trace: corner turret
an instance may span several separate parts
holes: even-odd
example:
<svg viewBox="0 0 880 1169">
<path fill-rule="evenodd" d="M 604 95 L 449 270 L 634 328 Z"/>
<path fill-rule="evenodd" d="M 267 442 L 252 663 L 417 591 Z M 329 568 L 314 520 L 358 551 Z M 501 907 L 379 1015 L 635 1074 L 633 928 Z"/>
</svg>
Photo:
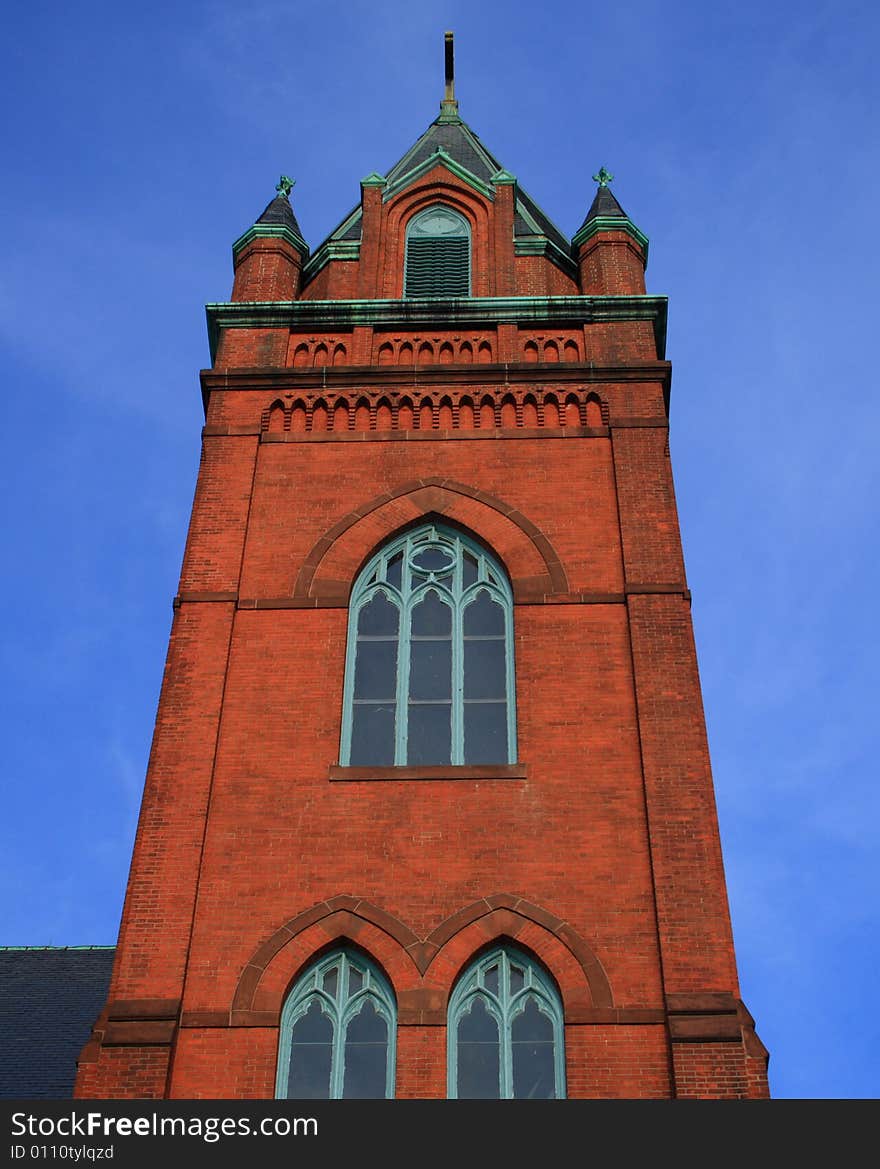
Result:
<svg viewBox="0 0 880 1169">
<path fill-rule="evenodd" d="M 593 178 L 598 184 L 598 190 L 584 221 L 572 240 L 574 253 L 577 260 L 582 293 L 589 295 L 644 295 L 646 290 L 644 276 L 648 250 L 648 239 L 627 216 L 608 186 L 614 177 L 603 166 Z"/>
<path fill-rule="evenodd" d="M 277 195 L 267 206 L 254 224 L 233 245 L 233 259 L 235 271 L 234 285 L 231 300 L 236 301 L 292 301 L 299 296 L 302 280 L 302 268 L 309 255 L 309 249 L 302 236 L 289 199 L 294 180 L 282 175 L 276 187 Z"/>
</svg>

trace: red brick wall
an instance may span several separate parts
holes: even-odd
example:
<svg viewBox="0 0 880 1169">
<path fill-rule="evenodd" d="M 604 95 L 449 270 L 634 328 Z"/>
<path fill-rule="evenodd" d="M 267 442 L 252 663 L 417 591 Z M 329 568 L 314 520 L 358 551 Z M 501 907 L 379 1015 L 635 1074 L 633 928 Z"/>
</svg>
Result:
<svg viewBox="0 0 880 1169">
<path fill-rule="evenodd" d="M 626 294 L 645 295 L 645 260 L 643 250 L 625 231 L 600 231 L 579 248 L 579 268 L 580 282 L 583 293 L 589 295 L 619 295 Z"/>
<path fill-rule="evenodd" d="M 288 301 L 297 297 L 300 289 L 302 258 L 299 251 L 282 238 L 264 237 L 251 241 L 235 257 L 235 280 L 231 299 L 235 301 L 265 302 L 274 301 Z"/>
<path fill-rule="evenodd" d="M 81 1057 L 74 1092 L 74 1098 L 83 1099 L 162 1099 L 166 1097 L 169 1047 L 130 1046 L 104 1047 L 100 1052 L 100 1059 L 95 1062 L 85 1062 Z"/>
</svg>

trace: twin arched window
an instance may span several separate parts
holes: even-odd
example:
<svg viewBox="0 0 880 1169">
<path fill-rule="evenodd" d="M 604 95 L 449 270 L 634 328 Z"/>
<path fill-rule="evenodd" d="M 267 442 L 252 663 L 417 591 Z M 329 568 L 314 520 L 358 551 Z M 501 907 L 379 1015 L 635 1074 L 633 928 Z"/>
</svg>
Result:
<svg viewBox="0 0 880 1169">
<path fill-rule="evenodd" d="M 565 1094 L 562 1008 L 558 993 L 543 970 L 525 954 L 509 947 L 501 947 L 487 954 L 470 967 L 458 983 L 450 1000 L 448 1024 L 448 1094 L 450 1098 L 493 1099 L 561 1099 Z"/>
<path fill-rule="evenodd" d="M 393 992 L 377 968 L 363 956 L 345 948 L 320 960 L 301 978 L 289 996 L 282 1013 L 276 1097 L 296 1099 L 379 1099 L 393 1096 L 396 1010 Z"/>
<path fill-rule="evenodd" d="M 430 298 L 465 297 L 470 295 L 470 228 L 463 216 L 445 206 L 433 206 L 413 217 L 408 224 L 406 234 L 404 292 L 405 298 Z"/>
<path fill-rule="evenodd" d="M 350 604 L 343 725 L 340 763 L 353 766 L 410 766 L 502 764 L 516 762 L 512 617 L 512 593 L 505 573 L 493 555 L 462 534 L 437 524 L 426 524 L 390 542 L 370 560 L 355 583 Z"/>
<path fill-rule="evenodd" d="M 448 1097 L 463 1099 L 549 1099 L 565 1097 L 563 1021 L 560 997 L 548 976 L 536 962 L 513 947 L 501 946 L 484 955 L 465 971 L 453 991 L 448 1010 Z M 392 990 L 377 968 L 362 955 L 344 947 L 314 964 L 295 985 L 282 1011 L 276 1096 L 289 1099 L 389 1098 L 394 1095 L 396 1006 Z"/>
</svg>

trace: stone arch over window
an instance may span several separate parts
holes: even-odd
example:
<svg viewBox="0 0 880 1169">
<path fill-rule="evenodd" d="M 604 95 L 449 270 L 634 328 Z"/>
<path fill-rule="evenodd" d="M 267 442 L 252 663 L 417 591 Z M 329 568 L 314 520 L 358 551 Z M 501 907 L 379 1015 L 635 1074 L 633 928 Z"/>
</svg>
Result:
<svg viewBox="0 0 880 1169">
<path fill-rule="evenodd" d="M 567 922 L 549 912 L 547 908 L 506 893 L 498 893 L 462 907 L 435 928 L 425 939 L 420 953 L 419 964 L 428 982 L 438 987 L 448 1001 L 459 978 L 478 955 L 495 946 L 508 942 L 531 954 L 551 975 L 567 1010 L 577 1013 L 584 1009 L 613 1007 L 614 999 L 609 979 L 595 951 L 586 939 Z"/>
<path fill-rule="evenodd" d="M 406 228 L 404 291 L 404 298 L 440 298 L 469 296 L 471 284 L 471 238 L 470 227 L 465 217 L 445 205 L 434 205 L 413 216 Z"/>
<path fill-rule="evenodd" d="M 490 551 L 462 532 L 431 520 L 388 541 L 368 562 L 355 581 L 350 600 L 340 763 L 344 766 L 417 766 L 507 764 L 517 762 L 513 646 L 513 594 L 505 570 Z"/>
<path fill-rule="evenodd" d="M 393 490 L 363 502 L 342 517 L 311 547 L 299 571 L 292 595 L 298 599 L 318 599 L 320 603 L 349 604 L 352 582 L 380 541 L 394 537 L 406 523 L 416 523 L 435 516 L 476 534 L 479 540 L 493 548 L 505 566 L 517 601 L 569 592 L 567 573 L 552 542 L 541 529 L 506 501 L 474 487 L 445 478 L 433 477 L 402 483 Z M 429 421 L 419 418 L 420 430 L 430 426 L 431 405 L 428 399 L 418 409 L 427 409 Z"/>
<path fill-rule="evenodd" d="M 276 1091 L 276 1097 L 299 1099 L 380 1099 L 394 1096 L 395 1053 L 397 1012 L 393 990 L 377 966 L 363 954 L 348 945 L 327 953 L 304 972 L 288 995 L 281 1014 Z"/>
<path fill-rule="evenodd" d="M 359 949 L 368 954 L 394 986 L 401 1015 L 404 1001 L 426 986 L 438 1000 L 447 1003 L 462 972 L 489 947 L 509 942 L 533 955 L 552 976 L 568 1010 L 614 1007 L 614 999 L 607 975 L 591 945 L 571 924 L 551 914 L 546 908 L 509 893 L 498 893 L 459 908 L 422 938 L 402 920 L 360 896 L 338 895 L 299 911 L 260 942 L 242 968 L 231 1004 L 230 1019 L 233 1026 L 278 1026 L 283 1003 L 306 970 L 321 956 L 333 949 L 349 945 L 355 937 Z M 445 1021 L 445 1005 L 433 1022 L 438 1025 Z"/>
<path fill-rule="evenodd" d="M 564 1025 L 560 994 L 547 971 L 524 951 L 505 942 L 480 956 L 463 973 L 456 984 L 449 1002 L 447 1035 L 448 1051 L 448 1094 L 450 1098 L 506 1099 L 556 1099 L 565 1097 Z"/>
</svg>

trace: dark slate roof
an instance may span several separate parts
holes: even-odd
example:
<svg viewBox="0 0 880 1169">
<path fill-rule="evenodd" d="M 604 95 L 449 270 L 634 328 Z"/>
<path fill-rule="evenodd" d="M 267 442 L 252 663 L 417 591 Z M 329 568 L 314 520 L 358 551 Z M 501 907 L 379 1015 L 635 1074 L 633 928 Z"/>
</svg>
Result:
<svg viewBox="0 0 880 1169">
<path fill-rule="evenodd" d="M 498 159 L 486 148 L 473 130 L 458 117 L 451 118 L 441 114 L 409 150 L 384 176 L 389 185 L 397 183 L 432 157 L 438 150 L 442 150 L 483 184 L 488 184 L 496 173 L 504 168 Z M 518 184 L 515 223 L 515 236 L 544 235 L 566 254 L 570 254 L 571 242 Z M 330 236 L 331 240 L 357 241 L 361 238 L 361 208 L 356 206 Z"/>
<path fill-rule="evenodd" d="M 393 183 L 433 155 L 438 149 L 442 149 L 479 179 L 487 183 L 502 166 L 483 146 L 476 134 L 462 121 L 441 121 L 437 119 L 415 144 L 386 174 L 388 182 Z"/>
<path fill-rule="evenodd" d="M 50 947 L 0 948 L 0 1098 L 39 1099 L 72 1099 L 77 1059 L 106 1000 L 115 950 L 111 947 Z"/>
<path fill-rule="evenodd" d="M 593 219 L 601 217 L 612 217 L 627 218 L 626 214 L 607 185 L 599 185 L 594 200 L 581 227 L 582 228 Z"/>
<path fill-rule="evenodd" d="M 570 242 L 542 210 L 525 191 L 518 187 L 517 200 L 517 218 L 521 217 L 523 209 L 530 214 L 537 224 L 541 233 L 545 235 L 564 251 L 570 251 Z M 532 234 L 534 229 L 527 227 L 523 232 L 517 231 L 515 226 L 515 236 L 521 234 Z"/>
<path fill-rule="evenodd" d="M 255 222 L 264 224 L 279 225 L 289 228 L 301 237 L 300 229 L 288 197 L 279 193 L 268 205 Z"/>
</svg>

